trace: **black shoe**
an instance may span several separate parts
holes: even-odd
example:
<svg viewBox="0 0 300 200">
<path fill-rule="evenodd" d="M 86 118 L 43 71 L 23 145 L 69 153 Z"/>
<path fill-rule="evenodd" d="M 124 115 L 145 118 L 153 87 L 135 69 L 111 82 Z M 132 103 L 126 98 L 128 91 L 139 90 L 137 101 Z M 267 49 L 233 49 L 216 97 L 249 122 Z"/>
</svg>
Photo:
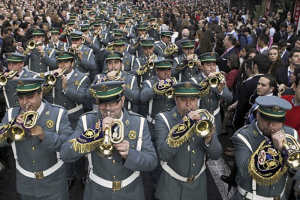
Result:
<svg viewBox="0 0 300 200">
<path fill-rule="evenodd" d="M 68 180 L 68 183 L 69 191 L 74 184 L 75 180 L 75 179 L 71 180 Z"/>
<path fill-rule="evenodd" d="M 81 181 L 81 186 L 83 189 L 84 190 L 85 189 L 86 179 L 87 178 L 82 178 Z"/>
<path fill-rule="evenodd" d="M 235 187 L 237 187 L 237 182 L 236 184 L 235 177 L 236 177 L 235 174 L 231 173 L 230 176 L 228 176 L 222 175 L 221 178 L 222 181 L 228 184 L 228 193 L 233 185 L 234 188 Z"/>
</svg>

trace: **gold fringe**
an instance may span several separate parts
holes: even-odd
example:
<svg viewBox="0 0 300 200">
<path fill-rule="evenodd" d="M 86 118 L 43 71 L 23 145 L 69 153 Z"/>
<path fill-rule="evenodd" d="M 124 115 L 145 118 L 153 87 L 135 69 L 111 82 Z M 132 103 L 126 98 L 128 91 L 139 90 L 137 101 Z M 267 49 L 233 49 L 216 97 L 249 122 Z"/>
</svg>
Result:
<svg viewBox="0 0 300 200">
<path fill-rule="evenodd" d="M 269 186 L 277 183 L 283 175 L 284 174 L 286 173 L 287 167 L 286 165 L 282 163 L 283 161 L 283 157 L 282 160 L 278 162 L 280 162 L 284 165 L 283 169 L 278 170 L 272 177 L 266 178 L 262 176 L 258 173 L 256 172 L 255 161 L 254 157 L 265 143 L 266 140 L 264 140 L 253 154 L 251 155 L 248 166 L 248 171 L 250 175 L 257 183 L 258 184 L 262 186 Z"/>
<path fill-rule="evenodd" d="M 155 83 L 153 86 L 153 91 L 154 89 L 155 94 L 160 95 L 164 95 L 165 90 L 158 90 L 157 88 L 157 84 L 159 83 Z"/>
<path fill-rule="evenodd" d="M 88 143 L 82 144 L 84 143 L 80 143 L 76 140 L 78 139 L 76 138 L 73 139 L 68 142 L 72 143 L 72 148 L 76 151 L 74 152 L 85 153 L 89 153 L 102 144 L 104 140 L 103 138 L 99 139 L 99 140 Z"/>
<path fill-rule="evenodd" d="M 194 132 L 195 124 L 181 137 L 177 139 L 172 137 L 172 133 L 178 128 L 179 124 L 175 126 L 170 130 L 170 131 L 168 135 L 167 140 L 166 140 L 168 145 L 173 148 L 181 146 L 184 142 L 188 141 L 193 133 Z"/>
</svg>

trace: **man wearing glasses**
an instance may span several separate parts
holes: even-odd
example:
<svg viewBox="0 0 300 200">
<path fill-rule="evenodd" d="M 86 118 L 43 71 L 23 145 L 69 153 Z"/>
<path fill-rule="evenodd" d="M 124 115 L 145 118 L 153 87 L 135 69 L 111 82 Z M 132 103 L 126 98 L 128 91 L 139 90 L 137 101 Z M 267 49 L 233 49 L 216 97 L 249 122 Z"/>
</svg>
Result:
<svg viewBox="0 0 300 200">
<path fill-rule="evenodd" d="M 136 113 L 130 112 L 123 108 L 125 100 L 122 85 L 126 83 L 123 81 L 106 81 L 92 86 L 91 88 L 94 92 L 98 102 L 98 110 L 94 112 L 89 112 L 83 115 L 80 119 L 74 134 L 64 144 L 61 150 L 62 159 L 66 162 L 73 162 L 82 157 L 87 155 L 89 162 L 89 172 L 84 194 L 84 200 L 95 200 L 100 198 L 107 199 L 120 199 L 129 200 L 136 199 L 145 200 L 142 178 L 139 171 L 151 171 L 157 166 L 157 158 L 150 136 L 147 123 L 145 119 Z M 124 133 L 124 139 L 120 143 L 112 144 L 113 153 L 105 157 L 99 147 L 104 147 L 104 141 L 108 140 L 107 130 L 112 129 L 113 135 L 120 133 L 121 129 Z M 123 127 L 119 125 L 114 125 L 116 118 L 123 122 Z"/>
</svg>

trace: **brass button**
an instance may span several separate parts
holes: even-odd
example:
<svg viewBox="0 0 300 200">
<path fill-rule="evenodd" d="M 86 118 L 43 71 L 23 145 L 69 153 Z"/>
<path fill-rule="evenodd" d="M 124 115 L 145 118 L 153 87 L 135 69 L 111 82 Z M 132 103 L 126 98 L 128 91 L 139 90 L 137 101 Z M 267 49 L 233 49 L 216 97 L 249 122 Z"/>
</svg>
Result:
<svg viewBox="0 0 300 200">
<path fill-rule="evenodd" d="M 193 162 L 192 166 L 195 167 L 195 164 Z"/>
<path fill-rule="evenodd" d="M 168 104 L 165 105 L 168 107 Z"/>
<path fill-rule="evenodd" d="M 114 163 L 112 164 L 116 164 L 116 161 L 115 160 L 111 161 Z"/>
<path fill-rule="evenodd" d="M 135 148 L 135 146 L 133 145 L 130 147 Z"/>
<path fill-rule="evenodd" d="M 42 63 L 39 64 L 42 65 Z"/>
<path fill-rule="evenodd" d="M 195 138 L 192 138 L 192 141 L 195 141 Z"/>
<path fill-rule="evenodd" d="M 195 150 L 191 150 L 193 151 L 191 152 L 195 154 Z"/>
<path fill-rule="evenodd" d="M 35 151 L 35 149 L 36 148 L 32 147 L 32 151 Z"/>
<path fill-rule="evenodd" d="M 274 190 L 275 188 L 276 187 L 271 188 Z"/>
<path fill-rule="evenodd" d="M 116 176 L 113 176 L 113 179 L 116 179 Z"/>
<path fill-rule="evenodd" d="M 37 163 L 35 162 L 37 161 L 32 161 L 33 164 Z"/>
</svg>

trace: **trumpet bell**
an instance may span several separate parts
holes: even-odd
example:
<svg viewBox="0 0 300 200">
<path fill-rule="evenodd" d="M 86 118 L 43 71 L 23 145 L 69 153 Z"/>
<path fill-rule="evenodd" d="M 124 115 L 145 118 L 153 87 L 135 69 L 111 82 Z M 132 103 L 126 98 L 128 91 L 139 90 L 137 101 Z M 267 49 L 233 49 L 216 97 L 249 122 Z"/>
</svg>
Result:
<svg viewBox="0 0 300 200">
<path fill-rule="evenodd" d="M 114 147 L 110 144 L 102 144 L 99 148 L 98 155 L 102 157 L 108 157 L 113 155 L 114 153 Z"/>
<path fill-rule="evenodd" d="M 3 75 L 1 75 L 0 78 L 0 86 L 5 86 L 7 83 L 7 78 Z"/>
<path fill-rule="evenodd" d="M 219 85 L 219 79 L 217 78 L 211 78 L 209 81 L 210 87 L 215 88 Z"/>
<path fill-rule="evenodd" d="M 212 122 L 208 120 L 205 120 L 198 122 L 196 126 L 196 133 L 197 133 L 202 137 L 204 137 L 208 135 L 211 131 L 213 126 Z"/>
<path fill-rule="evenodd" d="M 288 156 L 287 163 L 288 167 L 293 170 L 295 171 L 299 169 L 300 167 L 300 152 L 298 151 L 294 152 L 293 152 Z"/>
<path fill-rule="evenodd" d="M 16 125 L 12 126 L 9 130 L 8 128 L 8 134 L 11 139 L 17 141 L 21 141 L 25 139 L 26 135 L 25 131 L 20 126 Z"/>
<path fill-rule="evenodd" d="M 287 153 L 287 159 L 286 164 L 291 170 L 296 171 L 300 168 L 300 145 L 296 139 L 292 136 L 288 134 L 285 134 L 286 139 L 283 143 L 283 148 Z"/>
</svg>

